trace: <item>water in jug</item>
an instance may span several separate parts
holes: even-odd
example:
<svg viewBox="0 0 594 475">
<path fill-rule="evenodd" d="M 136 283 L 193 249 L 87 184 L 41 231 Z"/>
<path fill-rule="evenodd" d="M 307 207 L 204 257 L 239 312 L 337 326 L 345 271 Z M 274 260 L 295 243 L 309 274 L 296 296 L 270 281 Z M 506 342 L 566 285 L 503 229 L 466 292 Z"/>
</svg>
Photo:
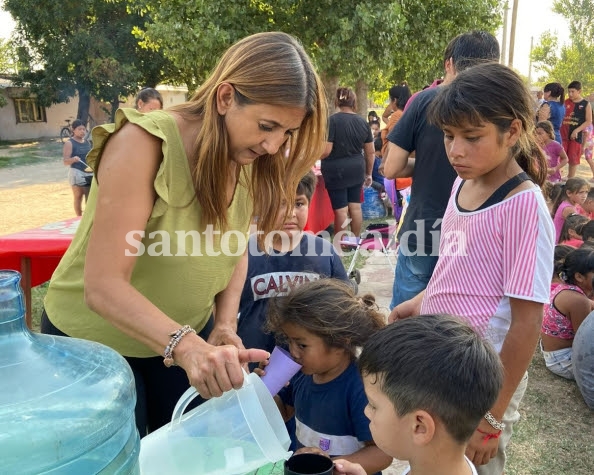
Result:
<svg viewBox="0 0 594 475">
<path fill-rule="evenodd" d="M 77 474 L 139 474 L 138 460 L 140 441 L 134 418 L 136 395 L 133 375 L 125 360 L 117 353 L 106 346 L 84 340 L 31 333 L 25 325 L 23 295 L 19 285 L 20 277 L 17 272 L 0 270 L 0 474 Z"/>
<path fill-rule="evenodd" d="M 140 465 L 142 475 L 238 475 L 245 474 L 269 463 L 288 459 L 291 454 L 288 450 L 290 439 L 279 411 L 268 389 L 256 374 L 245 375 L 242 389 L 228 391 L 220 397 L 211 399 L 186 414 L 182 414 L 188 405 L 199 393 L 191 387 L 180 399 L 173 413 L 172 422 L 143 438 L 141 442 Z"/>
</svg>

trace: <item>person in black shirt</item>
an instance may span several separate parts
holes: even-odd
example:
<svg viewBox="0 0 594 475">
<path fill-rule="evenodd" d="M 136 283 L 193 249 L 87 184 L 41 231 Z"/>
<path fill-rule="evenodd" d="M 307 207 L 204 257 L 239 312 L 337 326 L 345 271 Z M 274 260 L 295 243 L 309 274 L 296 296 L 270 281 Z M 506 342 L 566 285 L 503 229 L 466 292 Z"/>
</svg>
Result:
<svg viewBox="0 0 594 475">
<path fill-rule="evenodd" d="M 321 162 L 321 170 L 334 212 L 334 234 L 347 230 L 349 216 L 350 220 L 350 231 L 356 237 L 360 236 L 362 224 L 361 197 L 361 189 L 363 185 L 370 186 L 372 182 L 372 173 L 374 162 L 374 150 L 372 133 L 369 124 L 355 112 L 356 106 L 356 94 L 349 88 L 339 88 L 336 94 L 335 105 L 340 110 L 329 118 L 329 132 L 327 146 Z"/>
<path fill-rule="evenodd" d="M 72 137 L 64 144 L 63 151 L 63 161 L 64 165 L 69 166 L 69 182 L 73 191 L 74 203 L 74 209 L 77 216 L 82 216 L 82 201 L 84 196 L 86 202 L 89 192 L 93 174 L 86 162 L 86 156 L 91 149 L 91 145 L 85 138 L 87 129 L 81 120 L 77 119 L 72 123 Z"/>
</svg>

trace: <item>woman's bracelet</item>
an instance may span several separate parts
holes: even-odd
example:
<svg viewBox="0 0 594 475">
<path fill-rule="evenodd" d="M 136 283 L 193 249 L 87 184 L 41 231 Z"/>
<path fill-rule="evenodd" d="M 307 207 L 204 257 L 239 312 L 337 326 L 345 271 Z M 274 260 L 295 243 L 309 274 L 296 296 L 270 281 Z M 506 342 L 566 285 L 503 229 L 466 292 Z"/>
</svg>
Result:
<svg viewBox="0 0 594 475">
<path fill-rule="evenodd" d="M 169 334 L 171 338 L 169 342 L 164 351 L 164 365 L 167 367 L 175 366 L 175 362 L 173 356 L 173 352 L 175 348 L 179 343 L 184 336 L 190 333 L 196 334 L 196 331 L 188 325 L 185 325 L 176 331 Z"/>
<path fill-rule="evenodd" d="M 484 416 L 486 420 L 495 430 L 499 431 L 503 431 L 505 428 L 505 423 L 503 422 L 498 422 L 490 412 L 489 410 Z"/>
</svg>

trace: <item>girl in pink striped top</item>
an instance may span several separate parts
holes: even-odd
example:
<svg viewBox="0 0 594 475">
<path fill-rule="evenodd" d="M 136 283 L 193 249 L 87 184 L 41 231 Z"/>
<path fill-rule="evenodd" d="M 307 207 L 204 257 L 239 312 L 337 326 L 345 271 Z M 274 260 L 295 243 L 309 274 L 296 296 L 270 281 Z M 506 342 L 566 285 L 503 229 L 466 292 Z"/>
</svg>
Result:
<svg viewBox="0 0 594 475">
<path fill-rule="evenodd" d="M 532 358 L 538 339 L 544 304 L 548 303 L 550 282 L 553 266 L 554 228 L 540 188 L 547 178 L 547 161 L 534 136 L 533 107 L 530 95 L 519 76 L 509 68 L 495 63 L 485 63 L 465 70 L 440 92 L 432 104 L 429 114 L 430 120 L 444 130 L 444 143 L 450 162 L 458 174 L 442 224 L 439 260 L 426 290 L 413 299 L 394 308 L 390 320 L 419 314 L 442 313 L 460 316 L 491 342 L 499 353 L 505 369 L 504 385 L 496 402 L 469 441 L 466 454 L 477 466 L 479 474 L 502 475 L 505 462 L 505 448 L 511 436 L 512 424 L 520 418 L 517 409 L 526 387 L 527 379 L 526 371 Z"/>
</svg>

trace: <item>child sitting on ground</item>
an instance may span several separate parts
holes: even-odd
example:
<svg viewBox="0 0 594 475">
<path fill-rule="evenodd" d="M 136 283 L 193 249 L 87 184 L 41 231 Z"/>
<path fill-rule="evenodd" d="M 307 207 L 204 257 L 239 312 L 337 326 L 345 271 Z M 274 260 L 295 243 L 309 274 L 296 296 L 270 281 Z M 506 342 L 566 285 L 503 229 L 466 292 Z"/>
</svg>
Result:
<svg viewBox="0 0 594 475">
<path fill-rule="evenodd" d="M 316 186 L 315 175 L 310 171 L 299 183 L 291 210 L 287 217 L 285 209 L 281 209 L 277 221 L 277 230 L 266 240 L 273 249 L 268 249 L 268 254 L 264 253 L 258 244 L 256 235 L 251 236 L 248 243 L 247 274 L 243 276 L 240 284 L 243 288 L 239 304 L 239 314 L 237 333 L 246 348 L 254 348 L 265 349 L 270 352 L 274 349 L 275 343 L 274 335 L 265 332 L 263 328 L 266 321 L 267 306 L 270 298 L 287 295 L 291 289 L 304 283 L 324 277 L 332 277 L 349 282 L 342 262 L 330 242 L 303 231 L 307 221 L 310 201 Z M 252 364 L 252 369 L 258 364 Z"/>
<path fill-rule="evenodd" d="M 552 372 L 567 379 L 574 379 L 572 364 L 572 346 L 576 331 L 592 309 L 592 303 L 590 299 L 593 295 L 592 280 L 594 273 L 594 250 L 586 247 L 572 251 L 566 256 L 561 271 L 561 278 L 563 282 L 552 291 L 549 305 L 545 306 L 541 332 L 541 349 L 547 368 Z"/>
<path fill-rule="evenodd" d="M 590 190 L 588 183 L 582 178 L 575 177 L 567 180 L 566 184 L 556 184 L 552 189 L 550 198 L 553 204 L 551 212 L 556 234 L 556 243 L 558 243 L 561 232 L 565 219 L 572 214 L 583 214 L 585 213 L 581 206 L 585 201 Z"/>
<path fill-rule="evenodd" d="M 554 249 L 554 260 L 553 275 L 551 280 L 551 284 L 550 288 L 551 292 L 559 285 L 564 283 L 561 276 L 563 269 L 565 258 L 568 254 L 576 249 L 575 247 L 567 245 L 557 245 Z"/>
<path fill-rule="evenodd" d="M 586 215 L 589 219 L 594 219 L 594 188 L 591 188 L 588 194 L 586 199 L 582 205 L 582 207 Z"/>
<path fill-rule="evenodd" d="M 502 386 L 503 370 L 497 353 L 468 326 L 453 318 L 441 315 L 426 315 L 421 317 L 398 321 L 382 330 L 366 343 L 359 359 L 359 365 L 369 403 L 366 409 L 372 435 L 379 448 L 389 455 L 410 462 L 409 473 L 470 475 L 478 473 L 465 455 L 466 443 L 475 431 L 484 415 L 493 405 Z M 340 474 L 365 475 L 365 471 L 356 464 L 341 459 L 335 461 L 335 471 Z M 486 439 L 500 435 L 483 434 Z"/>
<path fill-rule="evenodd" d="M 384 326 L 384 316 L 379 312 L 373 296 L 357 297 L 350 285 L 335 279 L 323 279 L 305 284 L 293 290 L 287 297 L 272 299 L 269 304 L 267 328 L 287 340 L 291 356 L 302 366 L 301 370 L 275 398 L 285 421 L 295 415 L 297 447 L 302 451 L 322 453 L 331 457 L 340 457 L 361 464 L 367 473 L 375 473 L 389 466 L 392 460 L 375 445 L 370 432 L 369 421 L 364 412 L 368 402 L 364 391 L 363 382 L 356 366 L 356 350 L 368 341 L 371 336 Z"/>
<path fill-rule="evenodd" d="M 581 234 L 583 242 L 582 247 L 588 247 L 594 249 L 594 220 L 590 220 L 590 221 L 583 225 L 581 230 L 582 234 Z"/>
<path fill-rule="evenodd" d="M 575 214 L 567 217 L 563 225 L 559 239 L 559 244 L 563 244 L 578 248 L 583 244 L 582 231 L 584 225 L 590 221 L 587 217 L 579 214 Z"/>
</svg>

